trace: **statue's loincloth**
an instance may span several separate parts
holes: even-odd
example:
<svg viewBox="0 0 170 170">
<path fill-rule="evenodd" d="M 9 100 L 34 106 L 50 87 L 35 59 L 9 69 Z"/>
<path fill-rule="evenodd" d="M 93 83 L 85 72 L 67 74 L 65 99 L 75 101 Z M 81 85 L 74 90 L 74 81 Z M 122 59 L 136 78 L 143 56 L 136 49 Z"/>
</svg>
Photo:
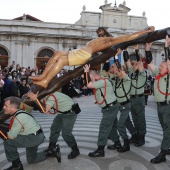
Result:
<svg viewBox="0 0 170 170">
<path fill-rule="evenodd" d="M 89 53 L 81 49 L 77 49 L 69 51 L 68 58 L 69 66 L 73 66 L 85 64 L 91 57 L 92 55 Z"/>
</svg>

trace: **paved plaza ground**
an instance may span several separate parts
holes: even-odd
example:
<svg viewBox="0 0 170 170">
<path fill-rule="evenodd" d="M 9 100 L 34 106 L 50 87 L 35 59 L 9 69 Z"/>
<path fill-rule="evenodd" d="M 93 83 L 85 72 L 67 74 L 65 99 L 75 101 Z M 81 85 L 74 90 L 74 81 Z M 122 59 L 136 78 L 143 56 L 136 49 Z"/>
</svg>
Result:
<svg viewBox="0 0 170 170">
<path fill-rule="evenodd" d="M 73 133 L 77 141 L 80 151 L 80 155 L 76 159 L 70 160 L 67 159 L 70 149 L 63 140 L 61 136 L 58 142 L 61 148 L 62 159 L 61 164 L 57 162 L 56 158 L 49 158 L 43 162 L 35 164 L 30 165 L 26 162 L 26 158 L 25 149 L 19 149 L 20 155 L 21 160 L 24 166 L 24 170 L 82 170 L 170 170 L 170 155 L 167 156 L 167 160 L 165 163 L 157 164 L 151 164 L 150 160 L 158 154 L 162 137 L 162 130 L 158 120 L 157 113 L 156 105 L 154 101 L 153 96 L 149 96 L 148 104 L 146 107 L 146 119 L 147 125 L 146 144 L 140 147 L 136 147 L 131 143 L 131 151 L 123 153 L 119 153 L 115 150 L 111 151 L 105 148 L 105 157 L 99 158 L 92 158 L 88 156 L 88 153 L 95 150 L 97 147 L 97 140 L 100 120 L 102 115 L 99 107 L 95 104 L 94 96 L 83 96 L 79 98 L 74 98 L 74 100 L 78 102 L 81 108 L 82 112 L 78 116 L 77 120 L 74 127 Z M 46 138 L 43 144 L 39 145 L 39 150 L 43 150 L 47 148 L 49 142 L 50 126 L 54 117 L 53 115 L 43 115 L 36 111 L 33 114 L 38 122 L 40 123 L 44 131 Z M 11 165 L 7 160 L 4 151 L 3 142 L 0 138 L 0 169 L 4 169 Z M 108 145 L 113 143 L 109 140 L 108 141 Z"/>
</svg>

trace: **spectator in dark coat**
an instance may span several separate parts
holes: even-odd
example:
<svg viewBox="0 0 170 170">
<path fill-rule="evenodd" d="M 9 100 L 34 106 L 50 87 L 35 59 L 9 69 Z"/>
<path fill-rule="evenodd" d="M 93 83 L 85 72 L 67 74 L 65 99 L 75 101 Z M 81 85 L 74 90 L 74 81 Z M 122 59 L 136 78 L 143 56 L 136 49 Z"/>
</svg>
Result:
<svg viewBox="0 0 170 170">
<path fill-rule="evenodd" d="M 17 83 L 17 78 L 15 77 L 11 78 L 13 79 L 12 83 L 11 83 L 9 88 L 10 94 L 10 96 L 14 96 L 19 97 L 19 87 Z"/>
<path fill-rule="evenodd" d="M 27 84 L 26 78 L 22 78 L 24 79 L 21 79 L 21 83 L 19 87 L 20 97 L 21 97 L 25 94 L 30 90 L 29 84 Z"/>
<path fill-rule="evenodd" d="M 11 96 L 10 95 L 10 85 L 12 82 L 12 76 L 9 74 L 7 74 L 5 80 L 4 87 L 3 85 L 4 93 L 4 98 Z"/>
</svg>

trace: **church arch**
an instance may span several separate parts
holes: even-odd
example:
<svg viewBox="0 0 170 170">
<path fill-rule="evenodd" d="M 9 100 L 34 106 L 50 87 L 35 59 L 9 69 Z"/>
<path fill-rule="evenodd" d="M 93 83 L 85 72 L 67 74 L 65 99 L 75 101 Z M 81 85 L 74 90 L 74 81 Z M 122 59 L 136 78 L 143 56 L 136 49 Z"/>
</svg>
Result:
<svg viewBox="0 0 170 170">
<path fill-rule="evenodd" d="M 54 54 L 54 50 L 53 50 L 49 48 L 42 48 L 37 54 L 36 61 L 36 65 L 38 69 L 43 69 L 48 61 L 53 55 Z"/>
<path fill-rule="evenodd" d="M 9 57 L 8 52 L 3 46 L 0 45 L 0 64 L 3 69 L 4 67 L 8 66 L 8 57 L 9 59 L 8 55 Z"/>
</svg>

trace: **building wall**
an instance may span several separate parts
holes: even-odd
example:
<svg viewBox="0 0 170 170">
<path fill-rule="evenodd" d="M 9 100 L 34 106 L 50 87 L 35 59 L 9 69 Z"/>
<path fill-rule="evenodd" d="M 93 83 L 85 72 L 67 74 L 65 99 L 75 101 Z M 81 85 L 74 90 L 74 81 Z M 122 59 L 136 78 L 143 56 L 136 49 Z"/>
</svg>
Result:
<svg viewBox="0 0 170 170">
<path fill-rule="evenodd" d="M 18 20 L 0 20 L 0 47 L 5 48 L 8 52 L 8 65 L 11 65 L 12 61 L 15 61 L 15 63 L 26 67 L 30 66 L 32 68 L 36 66 L 36 61 L 37 55 L 39 51 L 46 48 L 54 51 L 57 50 L 66 51 L 70 49 L 83 47 L 89 41 L 97 37 L 96 33 L 96 29 L 100 26 L 107 27 L 109 32 L 115 37 L 120 36 L 125 34 L 129 34 L 147 27 L 147 19 L 145 15 L 141 16 L 129 16 L 128 13 L 131 10 L 125 4 L 121 4 L 117 7 L 112 7 L 111 4 L 107 4 L 100 6 L 101 13 L 97 12 L 91 12 L 83 10 L 80 18 L 75 24 L 53 23 L 34 21 L 30 21 L 30 19 Z M 163 41 L 158 41 L 160 42 L 154 44 L 155 51 L 154 52 L 154 63 L 158 64 L 160 56 L 163 50 Z M 141 53 L 144 54 L 144 48 L 141 44 Z"/>
</svg>

